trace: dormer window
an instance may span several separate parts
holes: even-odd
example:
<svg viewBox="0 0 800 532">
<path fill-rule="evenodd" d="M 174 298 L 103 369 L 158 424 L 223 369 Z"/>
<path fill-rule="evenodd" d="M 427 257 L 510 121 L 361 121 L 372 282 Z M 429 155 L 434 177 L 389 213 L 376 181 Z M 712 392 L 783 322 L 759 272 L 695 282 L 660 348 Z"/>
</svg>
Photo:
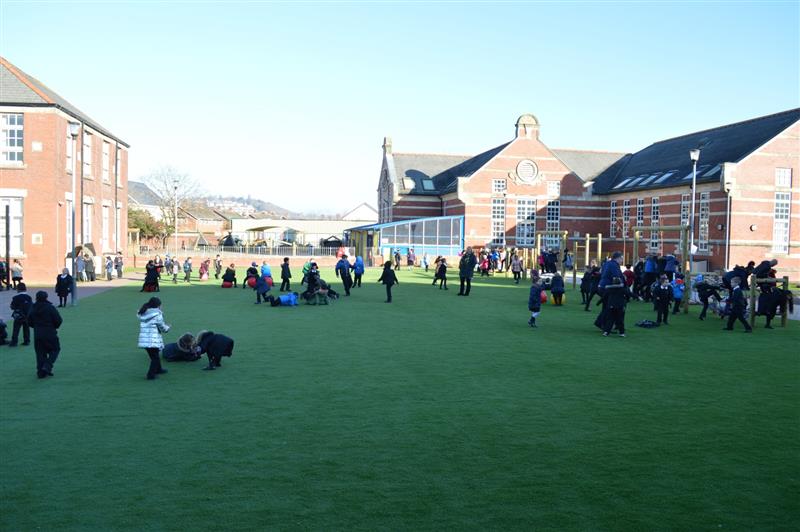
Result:
<svg viewBox="0 0 800 532">
<path fill-rule="evenodd" d="M 422 186 L 423 190 L 430 191 L 436 190 L 433 181 L 430 179 L 423 179 L 422 182 Z"/>
</svg>

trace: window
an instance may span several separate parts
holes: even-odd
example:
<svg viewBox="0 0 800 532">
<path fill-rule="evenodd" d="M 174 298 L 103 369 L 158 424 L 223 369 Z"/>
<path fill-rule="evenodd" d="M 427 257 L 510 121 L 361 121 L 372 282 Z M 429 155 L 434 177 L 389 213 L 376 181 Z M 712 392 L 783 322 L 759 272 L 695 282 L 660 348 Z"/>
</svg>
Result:
<svg viewBox="0 0 800 532">
<path fill-rule="evenodd" d="M 785 187 L 790 188 L 792 185 L 792 168 L 775 168 L 775 187 Z"/>
<path fill-rule="evenodd" d="M 123 152 L 124 151 L 117 146 L 116 150 L 115 161 L 115 170 L 116 182 L 117 186 L 122 186 L 121 176 L 121 172 L 122 166 L 121 161 Z"/>
<path fill-rule="evenodd" d="M 101 245 L 103 250 L 106 251 L 110 250 L 110 207 L 103 205 L 102 208 L 102 241 Z"/>
<path fill-rule="evenodd" d="M 644 199 L 640 197 L 637 201 L 636 222 L 637 226 L 644 226 Z"/>
<path fill-rule="evenodd" d="M 626 186 L 626 188 L 631 188 L 637 185 L 644 177 L 645 176 L 640 176 L 642 177 L 638 177 L 629 182 Z"/>
<path fill-rule="evenodd" d="M 625 179 L 615 186 L 614 185 L 613 189 L 619 189 L 623 187 L 630 181 L 631 181 L 631 178 L 627 178 Z"/>
<path fill-rule="evenodd" d="M 552 200 L 548 202 L 546 210 L 546 231 L 560 231 L 560 200 Z M 560 240 L 558 235 L 546 235 L 544 240 L 545 242 L 545 246 L 549 248 L 559 248 Z"/>
<path fill-rule="evenodd" d="M 70 127 L 68 123 L 66 128 L 65 161 L 65 168 L 66 172 L 71 174 L 74 170 L 74 160 L 73 156 L 74 152 L 74 142 L 71 136 Z"/>
<path fill-rule="evenodd" d="M 430 179 L 423 179 L 422 182 L 422 186 L 423 190 L 430 191 L 436 190 L 433 181 Z"/>
<path fill-rule="evenodd" d="M 516 246 L 532 246 L 535 244 L 536 226 L 536 211 L 537 201 L 534 199 L 525 199 L 521 198 L 517 200 Z"/>
<path fill-rule="evenodd" d="M 501 193 L 505 192 L 507 187 L 505 179 L 492 179 L 492 193 Z"/>
<path fill-rule="evenodd" d="M 16 164 L 21 165 L 23 162 L 23 149 L 24 145 L 23 136 L 23 130 L 24 114 L 2 114 L 0 120 L 0 126 L 2 129 L 2 157 L 0 157 L 0 163 L 5 164 Z"/>
<path fill-rule="evenodd" d="M 623 238 L 627 238 L 629 230 L 630 224 L 630 200 L 624 200 L 623 205 L 623 219 L 622 234 Z"/>
<path fill-rule="evenodd" d="M 773 232 L 773 244 L 772 248 L 774 253 L 789 253 L 790 222 L 791 208 L 791 192 L 775 192 Z"/>
<path fill-rule="evenodd" d="M 92 209 L 93 205 L 90 203 L 85 203 L 83 204 L 82 233 L 82 244 L 92 243 Z"/>
<path fill-rule="evenodd" d="M 72 232 L 72 200 L 67 199 L 65 203 L 66 209 L 66 222 L 65 226 L 66 230 L 66 248 L 68 252 L 73 249 Z"/>
<path fill-rule="evenodd" d="M 17 197 L 0 197 L 0 249 L 4 255 L 6 245 L 5 236 L 6 232 L 5 221 L 5 207 L 10 206 L 10 225 L 9 229 L 10 239 L 10 252 L 12 257 L 23 255 L 23 198 Z"/>
<path fill-rule="evenodd" d="M 660 206 L 658 197 L 653 197 L 651 200 L 651 226 L 658 226 L 660 221 Z M 650 231 L 650 250 L 656 252 L 660 250 L 660 231 Z"/>
<path fill-rule="evenodd" d="M 116 251 L 121 249 L 120 237 L 121 227 L 121 214 L 122 208 L 117 205 L 115 215 L 115 237 L 114 244 Z"/>
<path fill-rule="evenodd" d="M 103 142 L 102 153 L 102 177 L 103 181 L 108 182 L 109 180 L 110 153 L 110 144 L 107 142 Z"/>
<path fill-rule="evenodd" d="M 710 192 L 700 192 L 699 207 L 699 219 L 698 242 L 698 252 L 709 253 L 709 229 L 710 207 Z"/>
<path fill-rule="evenodd" d="M 561 182 L 547 182 L 547 193 L 548 197 L 555 198 L 560 197 L 561 191 Z"/>
<path fill-rule="evenodd" d="M 690 194 L 682 194 L 681 198 L 680 215 L 680 225 L 684 226 L 689 225 L 690 211 L 690 204 L 689 202 L 690 198 Z"/>
<path fill-rule="evenodd" d="M 616 232 L 617 214 L 616 210 L 617 206 L 617 201 L 611 201 L 610 206 L 610 221 L 609 238 L 616 238 Z"/>
<path fill-rule="evenodd" d="M 83 151 L 82 155 L 83 159 L 82 166 L 83 164 L 83 177 L 90 177 L 91 179 L 92 173 L 91 165 L 92 163 L 92 136 L 89 132 L 84 132 L 83 137 Z"/>
<path fill-rule="evenodd" d="M 505 245 L 505 226 L 506 202 L 504 198 L 493 198 L 492 203 L 491 216 L 492 244 L 499 245 Z"/>
</svg>

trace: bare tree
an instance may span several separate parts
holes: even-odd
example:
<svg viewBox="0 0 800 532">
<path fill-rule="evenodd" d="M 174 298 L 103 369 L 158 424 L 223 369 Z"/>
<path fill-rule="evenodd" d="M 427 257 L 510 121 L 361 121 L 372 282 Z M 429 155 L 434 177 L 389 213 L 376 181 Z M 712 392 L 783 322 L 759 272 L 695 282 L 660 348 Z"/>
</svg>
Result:
<svg viewBox="0 0 800 532">
<path fill-rule="evenodd" d="M 175 208 L 176 202 L 179 207 L 195 201 L 200 192 L 199 184 L 186 173 L 180 171 L 170 166 L 162 166 L 152 171 L 143 178 L 144 183 L 159 197 L 158 207 L 161 215 L 161 230 L 159 237 L 162 242 L 162 246 L 166 247 L 166 241 L 175 231 L 176 222 L 175 217 Z"/>
</svg>

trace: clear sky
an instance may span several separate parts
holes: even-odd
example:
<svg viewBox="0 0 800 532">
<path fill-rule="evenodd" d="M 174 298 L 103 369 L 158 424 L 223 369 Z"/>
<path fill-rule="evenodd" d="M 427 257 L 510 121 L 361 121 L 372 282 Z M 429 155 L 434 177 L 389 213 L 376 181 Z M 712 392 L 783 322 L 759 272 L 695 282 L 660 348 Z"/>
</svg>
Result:
<svg viewBox="0 0 800 532">
<path fill-rule="evenodd" d="M 343 211 L 363 200 L 375 206 L 383 135 L 392 136 L 395 151 L 475 154 L 511 139 L 516 117 L 530 111 L 540 119 L 542 140 L 551 147 L 635 151 L 656 140 L 800 106 L 800 5 L 797 0 L 784 2 L 346 2 L 18 2 L 3 0 L 0 4 L 0 54 L 45 83 L 132 145 L 129 170 L 134 179 L 165 163 L 191 173 L 207 192 L 259 197 L 294 210 Z"/>
</svg>

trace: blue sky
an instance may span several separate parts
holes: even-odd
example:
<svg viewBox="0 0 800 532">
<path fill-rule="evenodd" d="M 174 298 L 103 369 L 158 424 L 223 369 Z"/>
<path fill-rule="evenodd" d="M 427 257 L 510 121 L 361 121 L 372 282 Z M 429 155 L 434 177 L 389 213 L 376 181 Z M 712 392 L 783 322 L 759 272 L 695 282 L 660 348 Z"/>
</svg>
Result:
<svg viewBox="0 0 800 532">
<path fill-rule="evenodd" d="M 515 119 L 522 113 L 533 112 L 541 121 L 541 137 L 550 147 L 634 151 L 656 140 L 800 106 L 800 2 L 527 2 L 485 3 L 383 2 L 316 3 L 216 2 L 5 2 L 0 5 L 0 54 L 51 87 L 132 145 L 129 171 L 133 179 L 164 163 L 191 173 L 209 193 L 249 194 L 297 210 L 342 211 L 364 200 L 374 205 L 383 136 L 392 135 L 396 151 L 474 154 L 511 139 Z"/>
</svg>

